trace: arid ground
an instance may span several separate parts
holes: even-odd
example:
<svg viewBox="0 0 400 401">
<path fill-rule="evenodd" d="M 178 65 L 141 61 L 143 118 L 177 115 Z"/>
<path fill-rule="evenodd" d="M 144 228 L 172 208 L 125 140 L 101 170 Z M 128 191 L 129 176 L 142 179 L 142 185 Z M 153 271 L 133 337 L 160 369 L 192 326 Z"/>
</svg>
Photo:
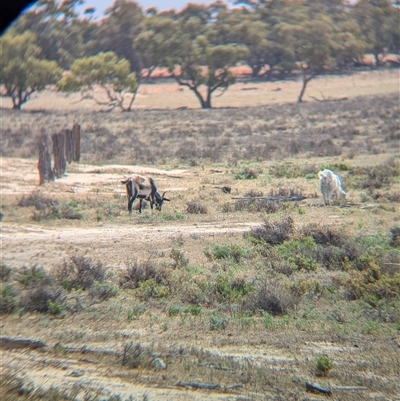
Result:
<svg viewBox="0 0 400 401">
<path fill-rule="evenodd" d="M 300 82 L 285 82 L 236 84 L 214 102 L 215 110 L 200 110 L 193 95 L 171 84 L 143 85 L 133 113 L 105 113 L 86 102 L 75 103 L 77 96 L 66 97 L 50 92 L 38 95 L 20 112 L 11 111 L 3 99 L 1 149 L 1 343 L 1 399 L 92 400 L 253 400 L 400 400 L 400 247 L 399 70 L 387 70 L 321 78 L 310 83 L 308 102 L 294 105 Z M 38 186 L 37 137 L 70 128 L 75 123 L 82 125 L 81 161 L 69 164 L 64 177 Z M 133 174 L 150 175 L 168 199 L 161 212 L 147 208 L 128 214 L 125 186 L 120 181 Z M 329 167 L 341 176 L 347 196 L 325 207 L 319 192 L 318 170 Z M 17 338 L 44 342 L 18 345 Z M 306 382 L 321 388 L 313 392 L 306 389 Z"/>
</svg>

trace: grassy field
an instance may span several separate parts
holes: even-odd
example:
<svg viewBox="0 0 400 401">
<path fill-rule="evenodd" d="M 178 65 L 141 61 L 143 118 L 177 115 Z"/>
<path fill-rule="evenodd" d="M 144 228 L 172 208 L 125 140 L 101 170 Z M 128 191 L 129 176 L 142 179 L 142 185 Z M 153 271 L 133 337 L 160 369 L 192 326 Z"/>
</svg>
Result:
<svg viewBox="0 0 400 401">
<path fill-rule="evenodd" d="M 2 109 L 3 133 L 1 137 L 2 247 L 0 310 L 2 317 L 2 354 L 0 399 L 5 400 L 258 400 L 325 400 L 326 393 L 307 391 L 306 382 L 323 388 L 336 400 L 399 400 L 400 347 L 400 188 L 398 71 L 377 71 L 349 76 L 321 78 L 312 82 L 309 95 L 320 98 L 344 97 L 348 100 L 294 104 L 299 82 L 236 85 L 215 101 L 216 110 L 199 110 L 192 95 L 171 85 L 143 86 L 134 113 L 102 113 L 89 104 L 70 104 L 71 99 L 47 93 L 38 96 L 20 113 Z M 36 139 L 41 132 L 52 134 L 77 123 L 82 125 L 81 162 L 69 164 L 65 177 L 38 187 Z M 128 214 L 125 187 L 120 181 L 134 173 L 151 175 L 169 199 L 161 212 L 146 209 Z M 341 176 L 348 197 L 325 207 L 319 193 L 318 170 L 329 167 Z M 17 344 L 14 339 L 42 340 L 43 344 Z"/>
</svg>

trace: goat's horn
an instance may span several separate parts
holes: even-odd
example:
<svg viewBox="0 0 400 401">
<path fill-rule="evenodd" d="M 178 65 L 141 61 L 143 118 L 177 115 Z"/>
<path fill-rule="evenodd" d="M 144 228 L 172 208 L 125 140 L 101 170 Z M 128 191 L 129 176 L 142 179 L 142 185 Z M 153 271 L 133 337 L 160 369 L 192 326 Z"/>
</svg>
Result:
<svg viewBox="0 0 400 401">
<path fill-rule="evenodd" d="M 164 198 L 164 196 L 167 191 L 163 191 L 165 192 L 163 193 L 162 198 Z"/>
</svg>

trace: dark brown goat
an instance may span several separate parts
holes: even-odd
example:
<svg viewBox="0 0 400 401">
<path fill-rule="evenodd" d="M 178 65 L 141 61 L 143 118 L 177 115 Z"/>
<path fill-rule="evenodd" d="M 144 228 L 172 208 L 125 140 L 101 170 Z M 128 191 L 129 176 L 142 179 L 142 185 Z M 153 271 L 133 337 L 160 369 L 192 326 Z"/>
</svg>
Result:
<svg viewBox="0 0 400 401">
<path fill-rule="evenodd" d="M 157 188 L 154 181 L 151 177 L 143 177 L 139 175 L 133 175 L 133 176 L 120 182 L 126 185 L 128 201 L 128 209 L 129 213 L 132 213 L 132 205 L 136 198 L 139 198 L 140 202 L 139 209 L 140 214 L 142 211 L 142 203 L 143 199 L 144 199 L 150 202 L 151 210 L 155 204 L 157 210 L 160 211 L 162 210 L 162 206 L 164 201 L 168 201 L 170 200 L 164 197 L 166 190 L 162 196 L 158 193 Z"/>
</svg>

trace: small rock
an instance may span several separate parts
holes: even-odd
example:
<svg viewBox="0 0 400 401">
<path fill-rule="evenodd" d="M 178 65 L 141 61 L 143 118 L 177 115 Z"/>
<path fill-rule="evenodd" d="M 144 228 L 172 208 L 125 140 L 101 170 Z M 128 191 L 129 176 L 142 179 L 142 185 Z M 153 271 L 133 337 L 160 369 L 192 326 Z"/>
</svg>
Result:
<svg viewBox="0 0 400 401">
<path fill-rule="evenodd" d="M 70 374 L 70 376 L 75 377 L 80 377 L 84 375 L 84 371 L 80 370 L 73 370 Z"/>
<path fill-rule="evenodd" d="M 162 370 L 166 369 L 166 365 L 164 361 L 162 359 L 158 358 L 157 358 L 153 360 L 152 365 L 156 370 Z"/>
</svg>

